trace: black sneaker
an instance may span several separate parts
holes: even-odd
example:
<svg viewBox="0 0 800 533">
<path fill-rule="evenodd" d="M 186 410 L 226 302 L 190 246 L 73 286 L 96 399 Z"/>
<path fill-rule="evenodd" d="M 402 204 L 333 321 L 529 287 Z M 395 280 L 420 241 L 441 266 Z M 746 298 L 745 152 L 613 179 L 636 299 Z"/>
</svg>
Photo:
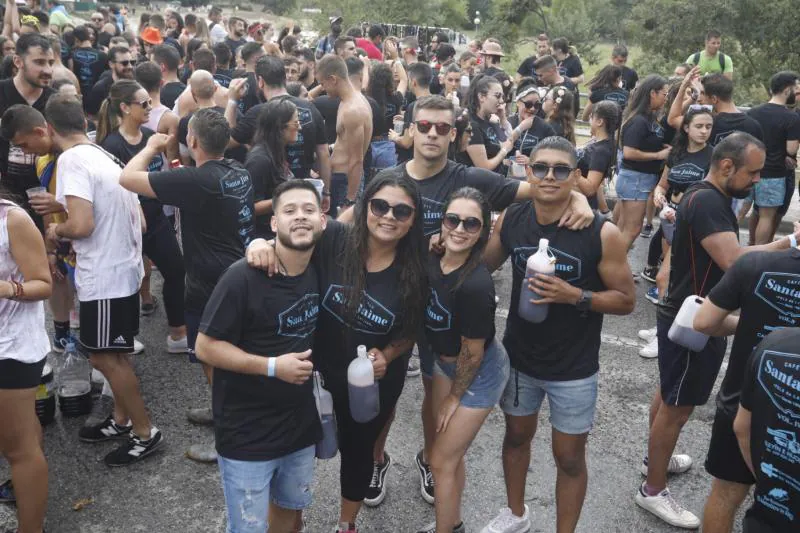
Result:
<svg viewBox="0 0 800 533">
<path fill-rule="evenodd" d="M 652 224 L 645 224 L 642 229 L 640 233 L 640 237 L 645 238 L 649 238 L 651 237 L 653 233 L 653 229 L 654 229 Z"/>
<path fill-rule="evenodd" d="M 432 472 L 429 465 L 423 462 L 422 458 L 423 454 L 422 450 L 416 455 L 415 460 L 420 476 L 420 489 L 423 499 L 428 503 L 432 505 L 434 504 L 434 482 Z"/>
<path fill-rule="evenodd" d="M 115 450 L 106 455 L 104 459 L 105 464 L 110 467 L 127 466 L 146 457 L 159 449 L 164 442 L 161 432 L 155 426 L 151 427 L 150 439 L 143 440 L 131 431 L 129 439 L 125 443 Z"/>
<path fill-rule="evenodd" d="M 656 277 L 658 273 L 659 267 L 647 265 L 641 272 L 640 277 L 652 283 L 656 283 Z"/>
<path fill-rule="evenodd" d="M 0 485 L 0 503 L 12 503 L 16 501 L 16 499 L 11 479 L 9 479 L 1 484 Z"/>
<path fill-rule="evenodd" d="M 417 529 L 417 533 L 436 533 L 436 523 L 435 521 L 431 523 L 418 530 Z M 452 529 L 452 533 L 465 533 L 465 527 L 463 521 L 456 526 Z"/>
<path fill-rule="evenodd" d="M 133 425 L 123 426 L 118 424 L 114 421 L 113 416 L 110 416 L 99 425 L 82 427 L 79 432 L 79 437 L 81 441 L 94 443 L 123 438 L 127 438 L 131 431 Z"/>
<path fill-rule="evenodd" d="M 384 451 L 385 463 L 374 463 L 373 474 L 370 484 L 365 495 L 364 504 L 370 507 L 375 507 L 381 504 L 385 498 L 386 494 L 386 476 L 392 463 L 390 455 Z"/>
</svg>

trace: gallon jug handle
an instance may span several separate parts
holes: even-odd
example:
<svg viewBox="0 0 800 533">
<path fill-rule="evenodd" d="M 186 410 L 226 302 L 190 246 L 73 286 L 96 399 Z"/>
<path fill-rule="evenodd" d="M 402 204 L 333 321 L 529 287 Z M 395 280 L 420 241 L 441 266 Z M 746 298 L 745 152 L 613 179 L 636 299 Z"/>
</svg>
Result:
<svg viewBox="0 0 800 533">
<path fill-rule="evenodd" d="M 548 246 L 548 248 L 546 253 L 548 258 L 551 264 L 558 262 L 556 257 L 552 252 Z"/>
</svg>

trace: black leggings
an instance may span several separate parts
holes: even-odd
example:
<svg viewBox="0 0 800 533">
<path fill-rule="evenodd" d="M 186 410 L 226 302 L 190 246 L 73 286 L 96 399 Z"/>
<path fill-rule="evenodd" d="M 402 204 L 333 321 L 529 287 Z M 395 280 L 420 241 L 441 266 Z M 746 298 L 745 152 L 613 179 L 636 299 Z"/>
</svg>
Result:
<svg viewBox="0 0 800 533">
<path fill-rule="evenodd" d="M 172 226 L 158 204 L 158 209 L 150 208 L 144 210 L 147 227 L 147 231 L 143 236 L 143 252 L 157 267 L 163 278 L 162 294 L 169 327 L 185 326 L 184 306 L 185 272 L 182 255 L 175 232 Z"/>
<path fill-rule="evenodd" d="M 366 423 L 358 423 L 351 417 L 347 389 L 346 374 L 325 375 L 325 386 L 332 394 L 337 424 L 339 449 L 341 458 L 340 475 L 341 496 L 349 501 L 359 502 L 363 500 L 371 481 L 373 470 L 373 452 L 375 443 L 393 412 L 403 388 L 408 364 L 408 356 L 400 356 L 389 365 L 386 375 L 379 382 L 380 412 L 374 419 Z"/>
<path fill-rule="evenodd" d="M 659 226 L 658 230 L 652 236 L 649 246 L 647 262 L 647 266 L 657 266 L 663 253 L 662 243 L 663 233 L 662 228 Z"/>
</svg>

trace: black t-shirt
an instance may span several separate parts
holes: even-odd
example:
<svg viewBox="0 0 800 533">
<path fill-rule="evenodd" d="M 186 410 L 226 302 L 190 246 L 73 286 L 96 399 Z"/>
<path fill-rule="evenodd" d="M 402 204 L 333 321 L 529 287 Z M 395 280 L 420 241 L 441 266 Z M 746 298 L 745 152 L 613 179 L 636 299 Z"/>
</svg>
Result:
<svg viewBox="0 0 800 533">
<path fill-rule="evenodd" d="M 622 71 L 623 89 L 629 91 L 633 90 L 638 82 L 639 78 L 637 72 L 633 69 L 627 66 L 622 66 Z"/>
<path fill-rule="evenodd" d="M 611 169 L 616 159 L 615 147 L 610 139 L 604 139 L 599 141 L 593 140 L 581 147 L 577 149 L 578 161 L 577 165 L 581 172 L 581 174 L 584 178 L 588 177 L 590 171 L 602 172 L 604 179 L 608 177 Z M 590 205 L 593 209 L 597 209 L 596 190 L 593 194 L 587 195 Z"/>
<path fill-rule="evenodd" d="M 592 90 L 589 99 L 591 103 L 595 104 L 602 101 L 610 101 L 615 103 L 619 106 L 621 110 L 625 108 L 627 104 L 629 96 L 629 92 L 627 90 L 620 88 L 598 88 Z"/>
<path fill-rule="evenodd" d="M 523 77 L 531 77 L 537 79 L 534 67 L 534 63 L 539 59 L 535 56 L 530 56 L 525 59 L 520 65 L 517 70 L 518 74 Z"/>
<path fill-rule="evenodd" d="M 569 54 L 566 58 L 558 63 L 558 70 L 561 75 L 568 78 L 574 78 L 578 77 L 584 73 L 580 59 L 576 55 Z"/>
<path fill-rule="evenodd" d="M 416 100 L 409 101 L 408 96 L 406 99 L 406 107 L 403 120 L 404 122 L 404 132 L 408 130 L 413 120 L 414 107 L 416 103 Z M 396 145 L 396 151 L 398 159 L 398 163 L 401 164 L 413 159 L 414 151 L 413 143 L 409 149 L 404 148 L 399 145 Z"/>
<path fill-rule="evenodd" d="M 668 122 L 668 116 L 664 115 L 659 121 L 659 123 L 664 132 L 664 144 L 668 144 L 671 145 L 677 132 Z"/>
<path fill-rule="evenodd" d="M 644 152 L 660 152 L 664 147 L 664 130 L 658 122 L 649 120 L 641 115 L 635 115 L 623 126 L 621 145 L 634 148 Z M 649 174 L 658 174 L 664 160 L 642 161 L 631 160 L 622 158 L 622 168 Z"/>
<path fill-rule="evenodd" d="M 78 80 L 82 95 L 88 95 L 91 91 L 92 87 L 97 83 L 103 73 L 107 69 L 109 57 L 104 53 L 94 48 L 75 48 L 72 52 L 73 65 L 72 70 Z"/>
<path fill-rule="evenodd" d="M 325 128 L 325 139 L 328 144 L 334 144 L 337 137 L 336 129 L 338 109 L 340 101 L 338 98 L 333 98 L 327 95 L 323 95 L 314 99 L 313 104 L 324 120 Z"/>
<path fill-rule="evenodd" d="M 520 134 L 520 135 L 514 143 L 514 150 L 520 152 L 525 156 L 529 156 L 534 147 L 543 139 L 550 136 L 555 136 L 556 134 L 551 125 L 539 117 L 535 116 L 531 127 Z M 520 121 L 518 115 L 514 115 L 508 119 L 513 128 L 518 127 Z"/>
<path fill-rule="evenodd" d="M 669 190 L 667 196 L 672 202 L 671 195 L 683 193 L 693 184 L 703 180 L 708 173 L 713 149 L 711 146 L 707 145 L 702 149 L 695 153 L 686 152 L 677 157 L 672 152 L 669 156 L 666 163 L 669 168 L 667 179 L 669 186 Z"/>
<path fill-rule="evenodd" d="M 702 181 L 691 186 L 684 195 L 677 209 L 676 224 L 671 251 L 671 268 L 667 293 L 658 310 L 659 316 L 670 321 L 674 319 L 685 298 L 691 295 L 706 296 L 721 279 L 724 272 L 713 260 L 701 243 L 704 238 L 717 233 L 732 232 L 738 237 L 739 229 L 737 219 L 731 208 L 731 199 L 707 181 Z"/>
<path fill-rule="evenodd" d="M 224 43 L 228 45 L 232 52 L 231 59 L 232 63 L 235 62 L 236 54 L 238 48 L 248 43 L 247 42 L 246 39 L 236 40 L 229 37 L 225 37 Z"/>
<path fill-rule="evenodd" d="M 479 190 L 485 195 L 493 210 L 501 211 L 507 207 L 514 201 L 520 185 L 519 180 L 505 178 L 493 172 L 483 169 L 467 166 L 449 160 L 442 171 L 430 177 L 419 180 L 415 180 L 418 185 L 422 199 L 423 230 L 426 237 L 440 232 L 444 205 L 451 194 L 462 187 L 473 187 Z M 405 163 L 382 171 L 378 175 L 391 174 L 397 176 L 404 176 L 414 179 L 407 173 Z"/>
<path fill-rule="evenodd" d="M 495 291 L 492 277 L 484 265 L 480 264 L 471 271 L 457 289 L 453 290 L 462 275 L 464 266 L 445 275 L 440 268 L 440 256 L 431 254 L 428 264 L 428 278 L 430 286 L 430 292 L 425 311 L 426 337 L 434 352 L 447 356 L 459 356 L 461 349 L 461 338 L 474 339 L 485 339 L 484 347 L 488 347 L 495 337 Z"/>
<path fill-rule="evenodd" d="M 276 97 L 277 98 L 285 98 L 295 104 L 301 126 L 295 143 L 287 145 L 286 152 L 290 169 L 296 178 L 303 179 L 310 177 L 310 171 L 315 161 L 317 145 L 326 145 L 325 125 L 322 117 L 317 109 L 309 101 L 287 95 Z M 241 144 L 252 144 L 253 137 L 257 129 L 258 115 L 266 104 L 259 104 L 248 110 L 246 114 L 238 117 L 237 125 L 231 132 L 231 137 Z"/>
<path fill-rule="evenodd" d="M 231 69 L 223 68 L 218 67 L 213 77 L 216 82 L 223 87 L 228 88 L 233 78 L 233 72 Z"/>
<path fill-rule="evenodd" d="M 93 115 L 97 115 L 103 102 L 108 96 L 110 92 L 110 89 L 114 82 L 113 77 L 109 76 L 107 77 L 102 77 L 91 89 L 90 93 L 84 93 L 84 108 L 87 113 Z"/>
<path fill-rule="evenodd" d="M 393 128 L 393 118 L 401 113 L 403 102 L 403 96 L 398 92 L 394 92 L 387 100 L 382 114 L 378 105 L 378 113 L 373 112 L 373 137 L 380 137 L 388 135 L 388 131 Z"/>
<path fill-rule="evenodd" d="M 800 326 L 800 250 L 794 248 L 778 252 L 753 252 L 740 257 L 707 296 L 716 307 L 732 311 L 741 309 L 740 317 L 733 342 L 728 368 L 717 398 L 717 406 L 732 418 L 736 416 L 746 363 L 755 346 L 773 330 Z"/>
<path fill-rule="evenodd" d="M 373 348 L 384 349 L 390 342 L 401 339 L 404 322 L 404 303 L 399 290 L 401 273 L 396 261 L 383 271 L 366 273 L 366 285 L 361 297 L 355 317 L 348 316 L 347 309 L 350 288 L 344 285 L 343 257 L 348 241 L 350 226 L 330 220 L 314 252 L 313 261 L 318 273 L 320 290 L 320 310 L 314 342 L 314 362 L 326 378 L 340 384 L 346 381 L 347 366 L 357 356 L 357 346 L 364 345 L 369 349 Z M 390 364 L 391 373 L 404 373 L 406 369 L 399 357 Z M 425 286 L 419 290 L 427 290 Z"/>
<path fill-rule="evenodd" d="M 0 135 L 0 184 L 10 193 L 16 197 L 15 201 L 24 208 L 41 224 L 41 217 L 35 214 L 29 205 L 26 190 L 41 185 L 37 176 L 36 167 L 36 156 L 24 153 L 21 149 L 4 138 Z M 18 92 L 13 82 L 13 78 L 0 81 L 0 117 L 10 107 L 16 104 L 29 104 Z M 40 97 L 31 106 L 43 113 L 46 103 L 54 91 L 48 87 L 44 89 Z"/>
<path fill-rule="evenodd" d="M 161 104 L 171 110 L 174 108 L 176 100 L 177 100 L 187 87 L 183 82 L 169 82 L 164 85 L 161 90 L 160 95 Z"/>
<path fill-rule="evenodd" d="M 190 119 L 194 116 L 195 110 L 186 115 L 179 120 L 178 131 L 178 143 L 188 147 L 187 136 L 188 138 L 188 126 Z M 245 161 L 248 151 L 245 146 L 239 146 L 227 149 L 225 152 L 225 158 L 234 159 L 242 163 Z M 225 109 L 218 106 L 209 108 L 224 116 Z M 194 166 L 194 161 L 192 160 L 190 165 Z"/>
<path fill-rule="evenodd" d="M 506 140 L 506 136 L 505 132 L 500 125 L 481 118 L 474 114 L 470 114 L 470 119 L 472 131 L 468 145 L 481 145 L 485 146 L 487 159 L 491 159 L 497 155 L 500 151 L 502 143 Z M 505 175 L 505 167 L 502 162 L 492 170 Z"/>
<path fill-rule="evenodd" d="M 219 279 L 202 316 L 200 331 L 212 338 L 227 342 L 252 355 L 270 357 L 305 351 L 311 348 L 319 312 L 319 291 L 315 269 L 310 265 L 302 275 L 290 277 L 277 274 L 271 277 L 247 265 L 242 258 L 229 267 Z M 248 461 L 265 461 L 281 457 L 315 444 L 321 437 L 321 428 L 313 394 L 313 382 L 310 378 L 300 386 L 262 375 L 241 374 L 215 367 L 212 394 L 216 448 L 219 455 L 230 459 Z"/>
<path fill-rule="evenodd" d="M 555 136 L 561 137 L 566 139 L 562 122 L 555 121 L 551 121 L 547 120 L 546 123 L 553 131 Z"/>
<path fill-rule="evenodd" d="M 248 152 L 245 167 L 252 178 L 254 190 L 254 202 L 272 199 L 274 189 L 281 183 L 289 179 L 290 175 L 288 168 L 282 170 L 276 164 L 271 154 L 262 144 L 255 146 Z M 271 215 L 256 215 L 255 233 L 256 237 L 270 238 L 274 237 L 270 224 Z"/>
<path fill-rule="evenodd" d="M 200 315 L 221 274 L 233 263 L 244 256 L 244 251 L 254 232 L 253 188 L 250 175 L 238 162 L 226 159 L 208 161 L 200 167 L 185 167 L 149 174 L 150 185 L 162 203 L 179 207 L 186 275 L 186 310 Z"/>
<path fill-rule="evenodd" d="M 741 394 L 741 406 L 751 412 L 750 445 L 751 457 L 756 479 L 752 506 L 744 517 L 744 533 L 785 533 L 798 530 L 798 518 L 800 511 L 800 431 L 800 329 L 789 328 L 771 333 L 756 349 L 747 363 Z"/>
<path fill-rule="evenodd" d="M 761 126 L 764 134 L 763 140 L 766 147 L 766 161 L 761 175 L 762 179 L 779 177 L 783 178 L 790 172 L 786 166 L 785 159 L 787 155 L 786 145 L 787 141 L 800 140 L 800 117 L 784 106 L 771 103 L 765 103 L 749 110 L 748 115 L 756 120 Z"/>
<path fill-rule="evenodd" d="M 717 145 L 725 138 L 733 132 L 738 131 L 746 132 L 763 141 L 764 135 L 761 125 L 753 118 L 744 113 L 732 113 L 722 112 L 714 114 L 714 121 L 708 143 L 712 147 Z"/>
<path fill-rule="evenodd" d="M 605 219 L 596 216 L 590 227 L 579 231 L 572 231 L 558 227 L 557 223 L 543 226 L 537 222 L 533 203 L 529 201 L 513 205 L 506 210 L 500 236 L 502 247 L 510 256 L 513 278 L 511 298 L 503 343 L 507 350 L 512 368 L 538 379 L 553 381 L 564 381 L 581 379 L 594 375 L 599 369 L 599 352 L 603 319 L 603 313 L 591 312 L 583 313 L 571 304 L 550 304 L 547 318 L 537 325 L 518 316 L 520 292 L 529 256 L 536 252 L 541 238 L 549 238 L 549 249 L 556 258 L 556 276 L 581 289 L 595 291 L 605 290 L 598 268 L 603 252 L 600 232 Z"/>
</svg>

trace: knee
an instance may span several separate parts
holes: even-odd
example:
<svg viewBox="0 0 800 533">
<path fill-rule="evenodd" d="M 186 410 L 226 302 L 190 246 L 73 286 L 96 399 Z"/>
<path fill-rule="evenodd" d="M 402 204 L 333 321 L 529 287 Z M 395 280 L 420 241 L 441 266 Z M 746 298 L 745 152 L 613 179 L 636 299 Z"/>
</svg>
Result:
<svg viewBox="0 0 800 533">
<path fill-rule="evenodd" d="M 125 354 L 91 354 L 89 358 L 91 366 L 104 374 L 117 370 L 129 364 L 129 360 Z"/>
<path fill-rule="evenodd" d="M 460 462 L 463 461 L 463 457 L 453 457 L 455 456 L 445 454 L 436 449 L 435 444 L 434 447 L 429 458 L 429 464 L 434 474 L 434 478 L 438 475 L 454 472 Z"/>
<path fill-rule="evenodd" d="M 750 486 L 742 484 L 720 480 L 715 478 L 712 483 L 712 489 L 707 502 L 707 507 L 725 512 L 730 514 L 734 514 L 743 502 L 749 492 Z"/>
<path fill-rule="evenodd" d="M 518 428 L 507 426 L 504 438 L 504 447 L 515 450 L 522 448 L 529 448 L 533 437 L 533 432 L 525 431 L 520 428 Z"/>
<path fill-rule="evenodd" d="M 686 424 L 693 410 L 693 407 L 679 407 L 662 405 L 660 412 L 666 415 L 668 423 L 671 425 L 682 426 Z"/>
<path fill-rule="evenodd" d="M 554 458 L 558 471 L 570 477 L 580 477 L 586 470 L 585 456 L 582 454 L 569 453 L 554 451 Z"/>
</svg>

